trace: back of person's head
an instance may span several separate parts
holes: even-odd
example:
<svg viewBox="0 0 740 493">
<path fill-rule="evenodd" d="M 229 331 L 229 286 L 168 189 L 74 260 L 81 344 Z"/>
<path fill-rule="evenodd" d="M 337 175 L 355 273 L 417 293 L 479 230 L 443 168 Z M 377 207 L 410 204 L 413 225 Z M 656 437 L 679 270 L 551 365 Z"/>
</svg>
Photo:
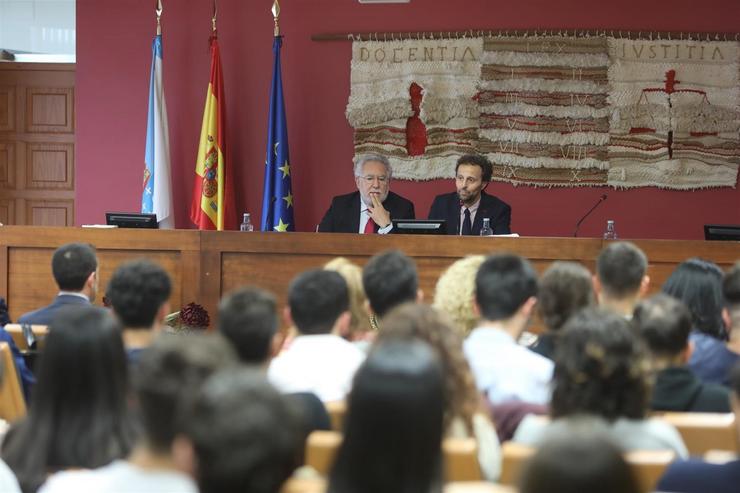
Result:
<svg viewBox="0 0 740 493">
<path fill-rule="evenodd" d="M 434 308 L 450 316 L 456 327 L 463 335 L 467 335 L 475 326 L 477 322 L 473 305 L 475 290 L 475 279 L 477 271 L 485 259 L 484 255 L 474 255 L 458 260 L 445 270 L 438 280 L 436 285 L 433 303 Z"/>
<path fill-rule="evenodd" d="M 220 302 L 219 309 L 218 329 L 233 345 L 243 363 L 251 364 L 263 364 L 270 358 L 273 339 L 278 329 L 277 301 L 271 293 L 256 287 L 245 287 L 229 294 Z"/>
<path fill-rule="evenodd" d="M 223 370 L 208 379 L 184 414 L 181 422 L 183 433 L 192 445 L 195 458 L 195 474 L 200 493 L 276 493 L 295 468 L 300 446 L 300 434 L 299 419 L 286 397 L 280 394 L 266 381 L 264 376 L 255 369 Z"/>
<path fill-rule="evenodd" d="M 349 290 L 350 302 L 350 338 L 358 338 L 371 330 L 370 320 L 367 312 L 365 308 L 365 304 L 367 300 L 362 282 L 362 268 L 343 257 L 337 257 L 328 262 L 324 266 L 324 270 L 334 271 L 338 273 L 344 278 Z"/>
<path fill-rule="evenodd" d="M 504 253 L 490 256 L 483 262 L 478 270 L 475 280 L 475 299 L 483 319 L 491 321 L 505 320 L 511 318 L 529 298 L 537 296 L 538 288 L 537 275 L 528 260 L 517 255 Z"/>
<path fill-rule="evenodd" d="M 75 305 L 61 309 L 51 325 L 39 363 L 38 377 L 27 417 L 12 427 L 3 444 L 3 458 L 14 471 L 25 491 L 34 491 L 42 483 L 49 472 L 73 468 L 97 468 L 128 454 L 135 436 L 127 405 L 129 394 L 126 359 L 119 322 L 105 309 L 89 306 Z"/>
<path fill-rule="evenodd" d="M 299 332 L 306 335 L 330 333 L 339 317 L 349 309 L 349 293 L 345 280 L 337 272 L 322 270 L 310 270 L 300 274 L 290 283 L 288 297 L 291 317 Z"/>
<path fill-rule="evenodd" d="M 348 413 L 345 423 L 344 439 L 331 472 L 329 493 L 427 493 L 440 491 L 441 473 L 441 446 L 445 397 L 441 365 L 433 350 L 424 342 L 409 340 L 388 340 L 375 346 L 356 374 L 348 401 Z"/>
<path fill-rule="evenodd" d="M 540 279 L 538 298 L 538 306 L 539 312 L 547 329 L 551 331 L 558 331 L 572 315 L 583 308 L 593 305 L 595 300 L 591 275 L 584 266 L 576 262 L 556 261 L 546 270 Z"/>
<path fill-rule="evenodd" d="M 174 334 L 163 333 L 141 354 L 133 371 L 133 382 L 147 445 L 156 452 L 168 455 L 177 430 L 175 425 L 178 412 L 183 406 L 189 395 L 196 392 L 209 376 L 219 370 L 237 364 L 237 357 L 230 344 L 219 335 L 194 333 Z"/>
<path fill-rule="evenodd" d="M 60 246 L 55 252 L 52 257 L 52 270 L 53 276 L 61 291 L 81 291 L 91 274 L 96 272 L 98 266 L 96 252 L 92 245 L 83 243 L 71 243 Z"/>
<path fill-rule="evenodd" d="M 683 303 L 670 296 L 661 293 L 643 301 L 637 305 L 634 313 L 633 324 L 645 342 L 652 355 L 659 358 L 672 358 L 686 350 L 692 325 L 690 313 Z"/>
<path fill-rule="evenodd" d="M 603 249 L 597 258 L 596 267 L 598 281 L 604 295 L 614 299 L 622 299 L 634 297 L 638 295 L 647 271 L 648 262 L 646 256 L 642 250 L 631 242 L 613 242 Z"/>
<path fill-rule="evenodd" d="M 538 448 L 537 452 L 527 464 L 519 481 L 519 493 L 584 493 L 588 492 L 611 493 L 637 493 L 641 491 L 630 467 L 624 459 L 622 450 L 610 437 L 606 431 L 590 420 L 575 419 L 566 426 L 549 436 Z"/>
<path fill-rule="evenodd" d="M 363 268 L 363 284 L 371 309 L 377 316 L 382 317 L 392 308 L 402 303 L 416 301 L 418 292 L 418 278 L 416 266 L 413 260 L 398 250 L 390 250 L 373 256 Z"/>
<path fill-rule="evenodd" d="M 723 273 L 719 267 L 713 262 L 697 258 L 691 258 L 679 264 L 666 281 L 662 287 L 663 292 L 683 302 L 688 308 L 692 317 L 693 329 L 720 339 L 726 338 L 726 331 L 721 315 L 723 306 L 722 283 Z"/>
<path fill-rule="evenodd" d="M 376 343 L 381 344 L 387 340 L 400 339 L 412 340 L 417 339 L 427 343 L 436 351 L 443 368 L 447 407 L 445 415 L 445 430 L 455 418 L 461 419 L 472 434 L 473 416 L 478 411 L 479 397 L 471 371 L 463 352 L 462 346 L 463 342 L 462 337 L 451 325 L 447 318 L 428 305 L 412 303 L 406 303 L 390 311 L 383 320 L 383 330 L 378 333 Z"/>
<path fill-rule="evenodd" d="M 728 321 L 731 328 L 736 331 L 740 331 L 740 262 L 737 262 L 724 276 L 722 287 L 725 303 L 728 313 Z"/>
<path fill-rule="evenodd" d="M 651 389 L 648 380 L 648 367 L 642 344 L 624 317 L 605 309 L 587 308 L 575 314 L 563 328 L 560 341 L 556 349 L 551 406 L 551 414 L 555 418 L 584 414 L 595 415 L 611 421 L 621 418 L 644 419 L 648 407 Z"/>
<path fill-rule="evenodd" d="M 114 312 L 119 318 L 126 329 L 147 329 L 153 326 L 161 309 L 168 300 L 171 293 L 171 279 L 165 270 L 157 264 L 145 259 L 140 259 L 127 262 L 118 267 L 111 278 L 107 287 L 106 294 L 112 304 Z"/>
</svg>

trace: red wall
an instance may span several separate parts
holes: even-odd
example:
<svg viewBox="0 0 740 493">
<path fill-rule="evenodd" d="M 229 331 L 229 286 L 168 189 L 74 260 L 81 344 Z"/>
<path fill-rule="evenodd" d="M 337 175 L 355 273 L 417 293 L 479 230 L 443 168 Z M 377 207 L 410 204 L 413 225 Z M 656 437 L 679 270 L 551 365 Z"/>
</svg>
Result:
<svg viewBox="0 0 740 493">
<path fill-rule="evenodd" d="M 352 131 L 343 115 L 349 92 L 350 42 L 311 42 L 310 36 L 315 33 L 426 30 L 579 28 L 740 32 L 740 3 L 736 0 L 679 0 L 665 1 L 529 0 L 516 2 L 499 0 L 413 0 L 407 5 L 361 5 L 355 0 L 282 0 L 281 27 L 284 35 L 283 64 L 297 230 L 312 231 L 334 195 L 352 190 Z M 155 28 L 153 2 L 137 0 L 77 0 L 77 175 L 76 224 L 102 222 L 106 210 L 138 210 L 142 180 L 151 38 Z M 602 232 L 606 219 L 615 219 L 620 238 L 702 238 L 702 223 L 740 223 L 740 189 L 724 189 L 684 192 L 643 189 L 629 191 L 598 189 L 539 189 L 495 183 L 488 189 L 513 206 L 513 230 L 527 236 L 569 236 L 576 221 L 606 190 L 610 198 L 582 225 L 581 236 L 597 236 Z M 238 184 L 236 192 L 237 209 L 251 211 L 258 220 L 260 216 L 272 51 L 271 0 L 219 0 L 219 29 L 226 90 L 228 155 Z M 209 66 L 210 0 L 164 0 L 164 75 L 168 107 L 177 227 L 191 228 L 188 213 Z M 418 216 L 425 217 L 434 195 L 453 189 L 450 181 L 417 182 L 394 181 L 392 188 L 415 202 Z"/>
</svg>

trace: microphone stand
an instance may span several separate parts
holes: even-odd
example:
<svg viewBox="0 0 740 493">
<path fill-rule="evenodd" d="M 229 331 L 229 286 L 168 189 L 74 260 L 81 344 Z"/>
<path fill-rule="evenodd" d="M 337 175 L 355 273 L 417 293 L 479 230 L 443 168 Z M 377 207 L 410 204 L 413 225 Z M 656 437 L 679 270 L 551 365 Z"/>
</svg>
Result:
<svg viewBox="0 0 740 493">
<path fill-rule="evenodd" d="M 578 231 L 581 225 L 586 218 L 603 202 L 608 198 L 608 194 L 603 194 L 599 199 L 593 206 L 577 223 L 575 229 L 573 233 L 573 237 L 577 237 Z"/>
</svg>

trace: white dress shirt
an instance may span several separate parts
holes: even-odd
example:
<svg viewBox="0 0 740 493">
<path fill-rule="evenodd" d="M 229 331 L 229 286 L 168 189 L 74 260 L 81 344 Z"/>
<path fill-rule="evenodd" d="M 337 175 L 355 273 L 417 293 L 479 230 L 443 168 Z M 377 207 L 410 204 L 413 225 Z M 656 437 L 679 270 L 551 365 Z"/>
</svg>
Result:
<svg viewBox="0 0 740 493">
<path fill-rule="evenodd" d="M 368 221 L 370 220 L 370 215 L 369 210 L 365 204 L 361 201 L 359 228 L 358 233 L 363 234 Z M 378 228 L 377 234 L 387 234 L 393 229 L 392 223 L 383 228 Z"/>
<path fill-rule="evenodd" d="M 548 404 L 550 400 L 550 385 L 554 366 L 552 361 L 518 344 L 511 335 L 499 328 L 489 326 L 474 329 L 463 343 L 464 352 L 472 371 L 479 391 L 484 392 L 493 404 L 499 404 L 510 401 L 521 401 L 536 404 Z"/>
<path fill-rule="evenodd" d="M 365 358 L 365 354 L 354 345 L 338 336 L 329 334 L 303 335 L 296 337 L 289 348 L 272 360 L 268 370 L 268 380 L 283 393 L 310 392 L 315 394 L 324 402 L 343 400 L 349 392 L 354 374 Z"/>
</svg>

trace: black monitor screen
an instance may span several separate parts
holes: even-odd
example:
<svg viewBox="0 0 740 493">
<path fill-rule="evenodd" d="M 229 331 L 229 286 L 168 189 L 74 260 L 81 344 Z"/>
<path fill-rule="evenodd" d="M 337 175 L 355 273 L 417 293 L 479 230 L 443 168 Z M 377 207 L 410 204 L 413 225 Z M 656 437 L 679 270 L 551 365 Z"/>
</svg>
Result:
<svg viewBox="0 0 740 493">
<path fill-rule="evenodd" d="M 704 225 L 704 232 L 705 240 L 720 241 L 740 241 L 740 225 Z"/>
<path fill-rule="evenodd" d="M 413 220 L 409 219 L 399 220 L 392 220 L 394 232 L 402 234 L 419 234 L 442 235 L 446 234 L 446 220 Z"/>
<path fill-rule="evenodd" d="M 114 225 L 123 228 L 137 228 L 158 229 L 158 224 L 156 214 L 136 213 L 106 212 L 106 225 Z"/>
</svg>

